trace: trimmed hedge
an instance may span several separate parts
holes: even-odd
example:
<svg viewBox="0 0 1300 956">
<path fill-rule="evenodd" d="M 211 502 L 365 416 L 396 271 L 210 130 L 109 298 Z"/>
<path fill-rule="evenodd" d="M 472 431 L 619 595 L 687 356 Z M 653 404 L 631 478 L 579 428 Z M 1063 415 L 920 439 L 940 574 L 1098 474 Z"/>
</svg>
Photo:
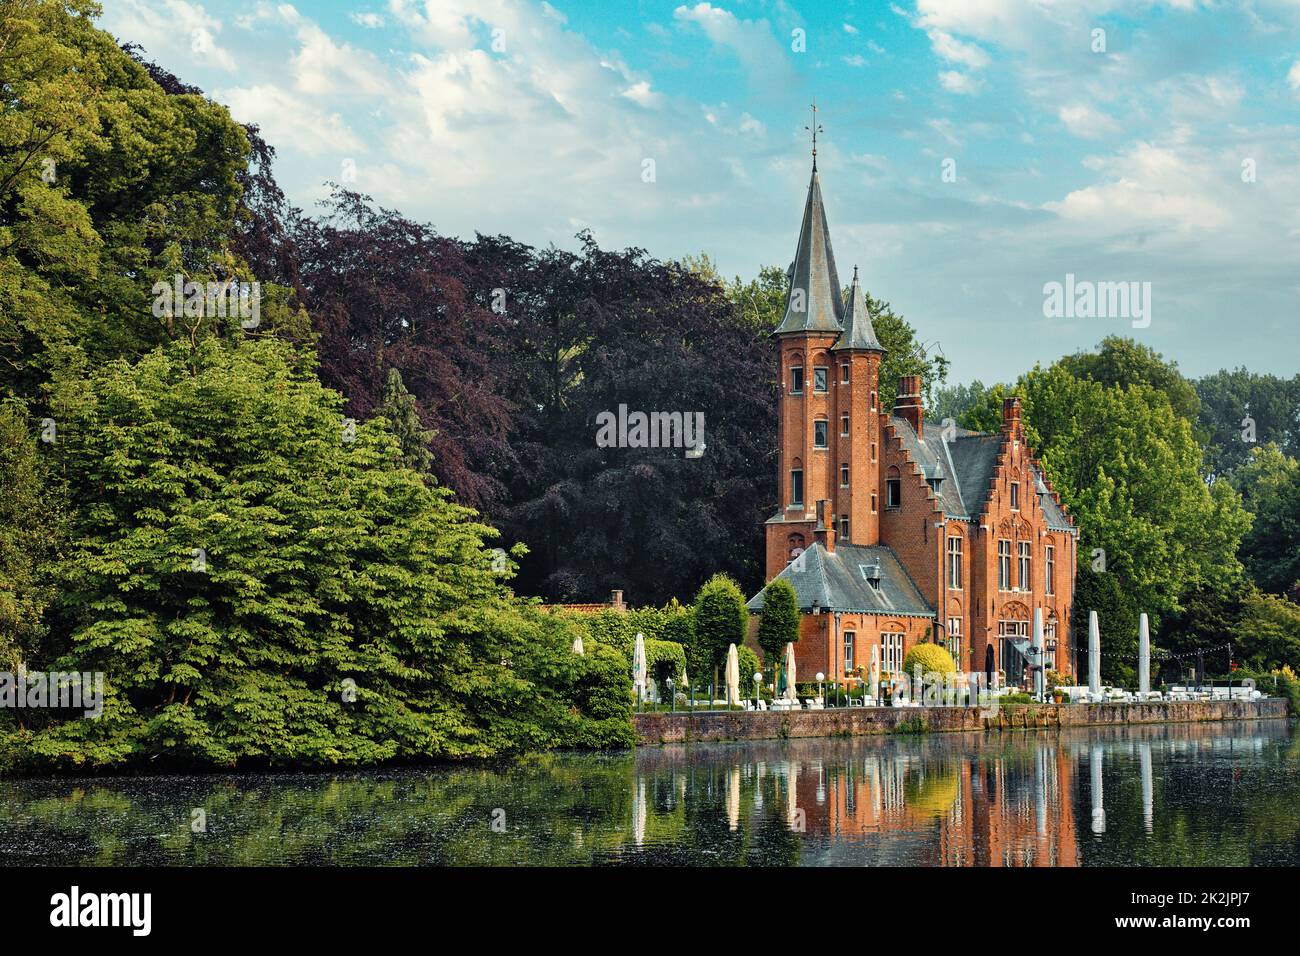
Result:
<svg viewBox="0 0 1300 956">
<path fill-rule="evenodd" d="M 956 673 L 956 664 L 947 649 L 940 645 L 932 643 L 918 643 L 907 652 L 903 664 L 903 672 L 910 677 L 919 663 L 923 673 L 937 672 L 946 675 Z"/>
</svg>

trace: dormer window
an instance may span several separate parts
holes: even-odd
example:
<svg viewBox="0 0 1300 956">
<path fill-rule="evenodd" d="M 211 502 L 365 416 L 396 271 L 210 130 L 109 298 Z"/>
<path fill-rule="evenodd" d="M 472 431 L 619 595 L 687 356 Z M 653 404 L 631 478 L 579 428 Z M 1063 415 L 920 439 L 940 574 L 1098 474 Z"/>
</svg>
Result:
<svg viewBox="0 0 1300 956">
<path fill-rule="evenodd" d="M 790 369 L 790 390 L 791 394 L 802 394 L 804 389 L 804 369 L 800 366 L 795 366 Z"/>
<path fill-rule="evenodd" d="M 863 579 L 878 593 L 880 592 L 881 572 L 880 566 L 877 562 L 870 564 L 860 564 L 859 569 Z"/>
</svg>

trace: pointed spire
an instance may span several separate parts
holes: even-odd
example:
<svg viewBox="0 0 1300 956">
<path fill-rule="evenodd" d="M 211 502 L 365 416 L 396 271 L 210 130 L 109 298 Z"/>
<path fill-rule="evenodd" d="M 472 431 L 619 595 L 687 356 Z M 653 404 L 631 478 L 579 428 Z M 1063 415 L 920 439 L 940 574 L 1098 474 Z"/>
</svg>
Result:
<svg viewBox="0 0 1300 956">
<path fill-rule="evenodd" d="M 814 331 L 837 332 L 842 330 L 843 304 L 817 172 L 815 166 L 810 181 L 796 256 L 789 273 L 790 286 L 785 313 L 774 334 Z"/>
<path fill-rule="evenodd" d="M 873 350 L 882 352 L 886 351 L 877 339 L 866 299 L 859 282 L 857 265 L 855 265 L 848 301 L 843 314 L 844 331 L 831 350 L 836 351 L 855 349 Z"/>
</svg>

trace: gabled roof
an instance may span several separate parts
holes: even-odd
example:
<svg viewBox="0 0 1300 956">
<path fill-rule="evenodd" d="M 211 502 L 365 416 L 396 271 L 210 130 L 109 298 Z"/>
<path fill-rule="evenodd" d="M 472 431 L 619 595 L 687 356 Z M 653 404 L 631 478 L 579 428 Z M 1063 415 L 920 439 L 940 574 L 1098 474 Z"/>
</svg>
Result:
<svg viewBox="0 0 1300 956">
<path fill-rule="evenodd" d="M 789 274 L 790 287 L 783 319 L 773 334 L 779 334 L 809 331 L 838 332 L 842 330 L 843 302 L 817 172 L 814 167 L 809 187 L 796 255 Z"/>
<path fill-rule="evenodd" d="M 873 350 L 881 352 L 886 351 L 877 339 L 865 295 L 860 286 L 857 267 L 855 265 L 848 301 L 844 311 L 844 330 L 839 339 L 832 348 L 832 351 L 856 349 Z"/>
<path fill-rule="evenodd" d="M 809 612 L 815 604 L 824 611 L 861 613 L 933 616 L 935 611 L 927 603 L 891 548 L 884 546 L 864 546 L 837 543 L 833 552 L 828 552 L 819 541 L 811 546 L 776 576 L 789 581 L 795 589 L 800 610 Z M 862 569 L 878 566 L 880 576 L 878 590 L 867 581 Z M 746 605 L 751 612 L 762 612 L 765 592 L 760 591 Z"/>
<path fill-rule="evenodd" d="M 943 477 L 936 490 L 940 506 L 948 517 L 974 519 L 982 513 L 990 495 L 1003 439 L 1001 434 L 956 429 L 951 441 L 944 443 L 942 424 L 926 423 L 923 439 L 918 438 L 909 421 L 892 415 L 890 421 L 908 456 L 921 467 L 927 480 L 940 473 Z M 1073 528 L 1069 518 L 1046 486 L 1041 470 L 1034 465 L 1035 489 L 1045 514 L 1048 527 L 1054 530 L 1069 531 Z"/>
</svg>

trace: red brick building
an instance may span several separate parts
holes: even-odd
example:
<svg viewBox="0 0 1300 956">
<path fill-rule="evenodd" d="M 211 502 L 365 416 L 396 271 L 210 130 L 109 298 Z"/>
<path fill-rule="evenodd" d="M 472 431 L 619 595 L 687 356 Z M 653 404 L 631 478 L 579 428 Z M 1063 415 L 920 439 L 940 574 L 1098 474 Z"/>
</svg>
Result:
<svg viewBox="0 0 1300 956">
<path fill-rule="evenodd" d="M 962 671 L 1003 671 L 1010 682 L 1018 684 L 1025 662 L 1012 642 L 1029 637 L 1035 608 L 1042 611 L 1048 668 L 1067 670 L 1071 662 L 1069 626 L 1078 544 L 1076 529 L 1025 440 L 1018 399 L 1007 399 L 999 433 L 978 433 L 926 422 L 919 376 L 903 376 L 896 396 L 879 395 L 880 366 L 885 352 L 877 338 L 855 267 L 847 296 L 839 283 L 815 160 L 784 315 L 776 330 L 781 386 L 778 426 L 780 503 L 766 525 L 766 578 L 785 577 L 794 585 L 802 614 L 795 666 L 802 681 L 819 672 L 834 680 L 870 663 L 871 645 L 879 645 L 882 670 L 898 669 L 908 649 L 922 639 L 947 644 Z M 762 613 L 762 592 L 748 602 L 751 612 Z"/>
</svg>

